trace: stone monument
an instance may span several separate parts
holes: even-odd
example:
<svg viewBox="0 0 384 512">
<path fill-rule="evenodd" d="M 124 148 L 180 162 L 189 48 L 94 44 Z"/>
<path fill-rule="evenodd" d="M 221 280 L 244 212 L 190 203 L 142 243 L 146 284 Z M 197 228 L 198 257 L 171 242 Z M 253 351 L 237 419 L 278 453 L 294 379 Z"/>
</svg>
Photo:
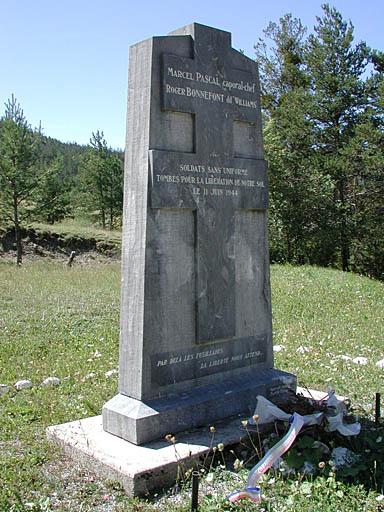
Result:
<svg viewBox="0 0 384 512">
<path fill-rule="evenodd" d="M 201 425 L 253 408 L 258 394 L 274 398 L 296 388 L 296 377 L 273 368 L 273 356 L 266 210 L 268 206 L 267 166 L 263 154 L 258 73 L 256 63 L 231 47 L 231 33 L 194 23 L 162 37 L 154 37 L 131 47 L 130 59 L 125 167 L 119 386 L 119 393 L 103 406 L 103 430 L 136 444 L 142 444 L 163 436 Z"/>
</svg>

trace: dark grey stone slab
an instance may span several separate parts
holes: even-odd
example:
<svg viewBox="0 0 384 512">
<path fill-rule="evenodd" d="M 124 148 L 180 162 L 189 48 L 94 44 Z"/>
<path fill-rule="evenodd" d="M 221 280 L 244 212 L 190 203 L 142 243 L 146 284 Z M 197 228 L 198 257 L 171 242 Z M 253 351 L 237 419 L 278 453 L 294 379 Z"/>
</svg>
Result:
<svg viewBox="0 0 384 512">
<path fill-rule="evenodd" d="M 121 306 L 119 398 L 113 399 L 103 409 L 105 428 L 119 436 L 120 426 L 129 423 L 128 440 L 139 443 L 149 435 L 160 435 L 169 418 L 179 423 L 178 430 L 200 424 L 212 404 L 203 400 L 209 389 L 230 382 L 234 389 L 244 379 L 254 379 L 273 368 L 273 361 L 267 225 L 268 190 L 267 169 L 263 151 L 258 73 L 256 62 L 231 48 L 231 34 L 194 23 L 163 37 L 155 37 L 133 46 L 130 51 L 130 60 L 125 168 Z M 160 408 L 155 415 L 158 427 L 152 429 L 149 412 L 143 420 L 137 411 L 147 410 L 148 404 L 158 399 L 177 407 L 171 397 L 192 391 L 201 399 L 195 410 L 180 414 Z M 249 389 L 238 393 L 239 404 L 252 399 Z M 222 414 L 234 414 L 222 407 Z M 279 384 L 283 393 L 286 381 Z"/>
<path fill-rule="evenodd" d="M 143 444 L 155 439 L 189 429 L 192 425 L 196 427 L 209 424 L 225 417 L 239 413 L 252 414 L 255 408 L 257 395 L 273 396 L 277 390 L 280 399 L 289 390 L 296 392 L 296 379 L 293 375 L 276 370 L 267 370 L 255 374 L 241 377 L 233 380 L 167 396 L 163 398 L 141 401 L 119 394 L 112 398 L 103 408 L 103 429 L 135 444 Z"/>
</svg>

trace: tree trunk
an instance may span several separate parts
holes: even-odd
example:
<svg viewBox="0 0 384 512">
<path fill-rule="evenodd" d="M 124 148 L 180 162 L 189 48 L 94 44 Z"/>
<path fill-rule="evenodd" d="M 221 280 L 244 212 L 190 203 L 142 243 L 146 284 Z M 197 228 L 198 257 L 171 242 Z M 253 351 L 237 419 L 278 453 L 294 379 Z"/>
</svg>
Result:
<svg viewBox="0 0 384 512">
<path fill-rule="evenodd" d="M 20 266 L 22 265 L 22 243 L 21 230 L 19 222 L 18 213 L 18 197 L 16 191 L 13 195 L 14 220 L 15 234 L 16 241 L 17 259 L 17 265 Z"/>
<path fill-rule="evenodd" d="M 347 228 L 347 223 L 345 207 L 346 199 L 345 189 L 345 185 L 343 180 L 341 180 L 338 187 L 339 191 L 339 197 L 342 207 L 341 215 L 342 215 L 341 221 L 340 240 L 342 271 L 349 271 L 350 247 L 350 239 Z"/>
<path fill-rule="evenodd" d="M 102 224 L 102 228 L 105 229 L 106 229 L 106 227 L 105 212 L 104 208 L 101 208 L 101 212 Z"/>
</svg>

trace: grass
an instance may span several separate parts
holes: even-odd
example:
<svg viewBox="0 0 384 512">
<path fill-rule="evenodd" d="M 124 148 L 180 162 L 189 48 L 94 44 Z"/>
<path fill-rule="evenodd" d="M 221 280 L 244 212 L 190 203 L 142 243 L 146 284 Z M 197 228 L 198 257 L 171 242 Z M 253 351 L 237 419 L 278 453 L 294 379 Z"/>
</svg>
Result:
<svg viewBox="0 0 384 512">
<path fill-rule="evenodd" d="M 190 490 L 150 502 L 127 498 L 118 485 L 112 482 L 101 482 L 85 471 L 76 470 L 56 449 L 45 443 L 45 430 L 47 426 L 99 414 L 104 403 L 117 392 L 117 374 L 107 377 L 105 372 L 118 367 L 119 299 L 120 267 L 118 263 L 68 268 L 63 264 L 44 262 L 29 262 L 19 269 L 13 264 L 0 261 L 0 383 L 12 386 L 20 379 L 29 379 L 35 384 L 32 389 L 20 392 L 13 390 L 0 397 L 0 512 L 35 510 L 86 511 L 182 510 L 190 510 Z M 383 392 L 383 371 L 374 364 L 384 358 L 384 284 L 355 275 L 332 270 L 309 267 L 273 266 L 271 270 L 273 302 L 274 344 L 283 347 L 275 355 L 275 367 L 298 374 L 299 384 L 324 390 L 330 387 L 349 397 L 362 408 L 367 421 L 373 418 L 372 406 L 375 392 Z M 377 511 L 383 502 L 376 501 L 380 487 L 362 485 L 361 481 L 342 481 L 328 472 L 311 479 L 299 476 L 286 480 L 279 474 L 268 473 L 262 488 L 264 499 L 259 508 L 253 503 L 244 501 L 231 505 L 225 498 L 226 493 L 240 487 L 246 479 L 247 471 L 243 469 L 236 473 L 218 468 L 202 483 L 201 512 L 213 510 L 325 511 Z M 48 376 L 57 376 L 62 383 L 57 387 L 40 387 L 41 382 Z M 342 359 L 341 355 L 367 357 L 367 365 L 360 365 Z M 359 450 L 359 442 L 355 442 L 355 449 Z"/>
<path fill-rule="evenodd" d="M 34 229 L 38 233 L 51 233 L 59 235 L 60 238 L 69 240 L 78 239 L 93 239 L 102 242 L 107 242 L 115 245 L 119 247 L 121 244 L 122 235 L 121 230 L 105 230 L 94 226 L 96 225 L 86 222 L 85 220 L 73 219 L 69 219 L 69 218 L 53 225 L 35 222 L 30 224 L 30 228 Z"/>
</svg>

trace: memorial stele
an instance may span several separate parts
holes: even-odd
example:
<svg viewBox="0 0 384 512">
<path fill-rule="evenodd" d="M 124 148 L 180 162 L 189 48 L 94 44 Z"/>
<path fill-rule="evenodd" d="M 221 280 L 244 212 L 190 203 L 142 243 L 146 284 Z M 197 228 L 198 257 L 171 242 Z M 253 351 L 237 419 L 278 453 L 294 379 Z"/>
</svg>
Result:
<svg viewBox="0 0 384 512">
<path fill-rule="evenodd" d="M 273 355 L 267 224 L 268 191 L 267 168 L 263 153 L 258 68 L 254 61 L 232 48 L 230 33 L 193 22 L 163 37 L 153 37 L 131 47 L 130 52 L 125 170 L 121 297 L 121 317 L 118 394 L 103 406 L 103 430 L 136 444 L 143 444 L 163 436 L 214 422 L 222 418 L 253 409 L 258 393 L 272 399 L 296 389 L 296 376 L 273 368 Z"/>
</svg>

